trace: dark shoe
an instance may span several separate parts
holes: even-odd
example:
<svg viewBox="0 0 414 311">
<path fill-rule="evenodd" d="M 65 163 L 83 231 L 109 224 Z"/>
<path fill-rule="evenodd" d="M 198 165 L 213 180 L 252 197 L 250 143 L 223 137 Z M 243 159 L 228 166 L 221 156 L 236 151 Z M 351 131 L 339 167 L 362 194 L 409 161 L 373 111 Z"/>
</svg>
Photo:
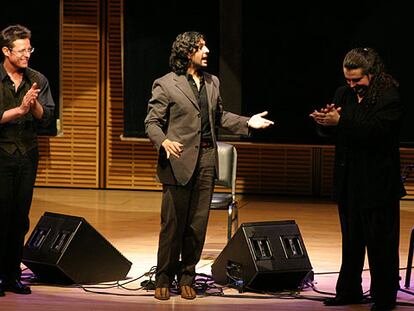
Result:
<svg viewBox="0 0 414 311">
<path fill-rule="evenodd" d="M 169 289 L 168 287 L 160 287 L 155 289 L 154 297 L 157 299 L 162 300 L 168 300 L 170 298 L 170 294 Z"/>
<path fill-rule="evenodd" d="M 361 304 L 363 299 L 361 298 L 363 297 L 351 297 L 341 296 L 337 295 L 337 296 L 333 298 L 329 298 L 324 301 L 324 305 L 327 306 L 338 306 L 354 304 Z"/>
<path fill-rule="evenodd" d="M 31 290 L 30 287 L 24 284 L 19 280 L 13 280 L 9 281 L 4 281 L 3 284 L 3 290 L 6 291 L 12 292 L 18 294 L 31 294 Z"/>
<path fill-rule="evenodd" d="M 180 287 L 181 297 L 185 299 L 195 299 L 196 297 L 196 293 L 195 289 L 188 285 L 181 285 Z"/>
<path fill-rule="evenodd" d="M 396 305 L 395 303 L 389 304 L 382 304 L 374 303 L 371 308 L 370 310 L 373 311 L 389 311 L 395 309 Z"/>
</svg>

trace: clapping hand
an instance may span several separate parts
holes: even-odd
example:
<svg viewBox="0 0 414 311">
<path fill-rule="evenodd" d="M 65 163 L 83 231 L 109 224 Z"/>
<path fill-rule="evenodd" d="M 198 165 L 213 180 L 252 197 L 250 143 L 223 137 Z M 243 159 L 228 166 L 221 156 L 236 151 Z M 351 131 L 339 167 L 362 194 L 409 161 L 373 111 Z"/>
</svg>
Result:
<svg viewBox="0 0 414 311">
<path fill-rule="evenodd" d="M 326 107 L 320 109 L 319 111 L 315 110 L 308 116 L 312 117 L 315 121 L 316 123 L 325 126 L 333 126 L 338 124 L 340 117 L 341 107 L 335 107 L 335 104 L 327 104 Z"/>
<path fill-rule="evenodd" d="M 37 85 L 37 83 L 33 83 L 33 84 L 29 90 L 27 92 L 23 98 L 20 107 L 19 107 L 22 113 L 23 114 L 24 114 L 28 113 L 31 108 L 31 107 L 36 101 L 38 97 L 40 91 Z"/>
</svg>

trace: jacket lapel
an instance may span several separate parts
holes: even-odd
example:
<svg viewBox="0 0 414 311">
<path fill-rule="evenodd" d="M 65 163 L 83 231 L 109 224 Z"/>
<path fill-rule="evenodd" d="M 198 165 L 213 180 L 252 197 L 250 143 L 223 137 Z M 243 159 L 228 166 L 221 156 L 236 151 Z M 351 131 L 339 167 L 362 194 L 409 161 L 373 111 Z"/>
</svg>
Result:
<svg viewBox="0 0 414 311">
<path fill-rule="evenodd" d="M 210 74 L 204 73 L 204 79 L 206 90 L 207 97 L 209 109 L 210 113 L 212 109 L 212 104 L 213 100 L 212 95 L 213 97 L 213 82 Z"/>
<path fill-rule="evenodd" d="M 177 88 L 181 90 L 181 91 L 191 102 L 196 108 L 198 110 L 200 110 L 200 108 L 197 101 L 193 91 L 188 81 L 187 80 L 185 75 L 181 75 L 176 77 L 176 84 Z"/>
</svg>

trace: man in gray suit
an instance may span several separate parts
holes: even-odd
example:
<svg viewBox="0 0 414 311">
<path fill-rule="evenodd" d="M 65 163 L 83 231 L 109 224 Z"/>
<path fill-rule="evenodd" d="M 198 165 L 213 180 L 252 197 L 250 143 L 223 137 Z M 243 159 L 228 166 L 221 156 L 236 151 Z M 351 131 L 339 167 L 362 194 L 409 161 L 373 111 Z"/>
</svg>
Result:
<svg viewBox="0 0 414 311">
<path fill-rule="evenodd" d="M 209 52 L 203 35 L 197 32 L 186 32 L 178 35 L 172 46 L 170 61 L 171 72 L 154 81 L 152 89 L 152 96 L 148 104 L 148 113 L 145 120 L 146 133 L 159 153 L 157 175 L 163 186 L 163 193 L 161 211 L 161 226 L 158 249 L 155 298 L 163 300 L 170 299 L 169 288 L 176 274 L 180 288 L 181 297 L 187 299 L 197 298 L 193 286 L 196 265 L 200 259 L 206 233 L 211 199 L 218 168 L 218 158 L 216 144 L 217 129 L 220 127 L 238 135 L 248 135 L 249 127 L 258 129 L 270 126 L 273 122 L 262 117 L 268 112 L 262 112 L 249 118 L 224 111 L 219 89 L 219 78 L 202 70 L 206 67 Z"/>
</svg>

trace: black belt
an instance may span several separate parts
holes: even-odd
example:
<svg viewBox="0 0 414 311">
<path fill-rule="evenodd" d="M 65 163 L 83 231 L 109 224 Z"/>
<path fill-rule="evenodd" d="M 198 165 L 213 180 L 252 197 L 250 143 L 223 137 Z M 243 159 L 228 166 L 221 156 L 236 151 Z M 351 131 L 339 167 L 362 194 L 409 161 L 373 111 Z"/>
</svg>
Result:
<svg viewBox="0 0 414 311">
<path fill-rule="evenodd" d="M 213 142 L 211 141 L 201 141 L 200 143 L 200 147 L 203 148 L 212 148 L 213 146 Z"/>
</svg>

